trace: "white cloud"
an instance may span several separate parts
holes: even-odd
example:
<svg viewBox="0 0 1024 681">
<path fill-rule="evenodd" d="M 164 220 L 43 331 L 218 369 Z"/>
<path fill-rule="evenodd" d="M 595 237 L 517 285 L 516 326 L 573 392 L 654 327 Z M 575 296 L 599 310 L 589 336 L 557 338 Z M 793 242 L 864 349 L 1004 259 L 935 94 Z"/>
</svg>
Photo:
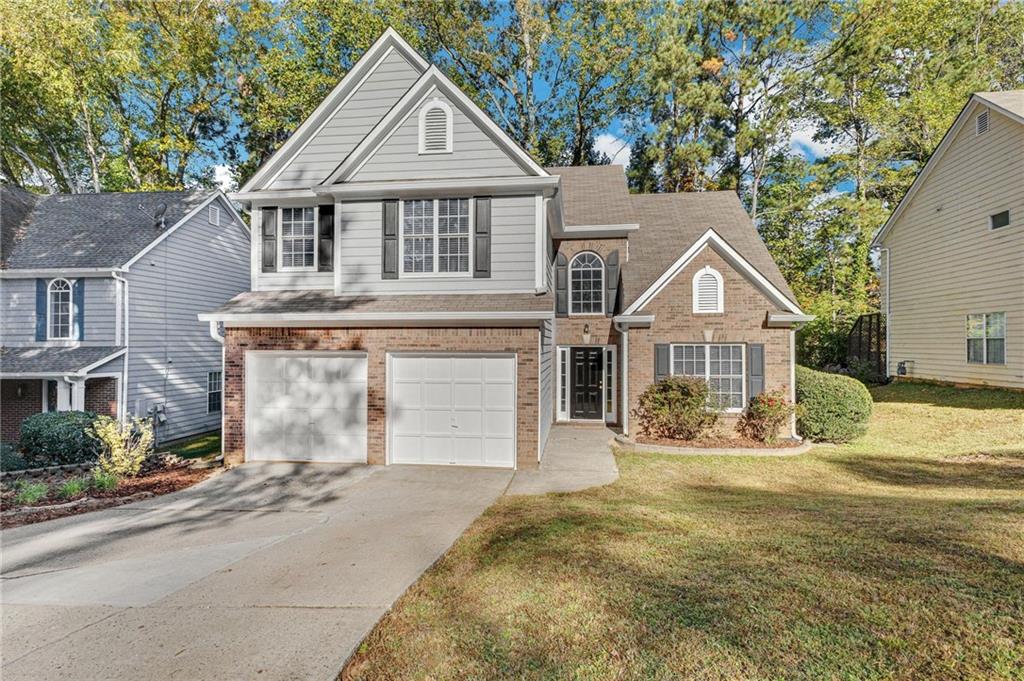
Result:
<svg viewBox="0 0 1024 681">
<path fill-rule="evenodd" d="M 226 165 L 214 165 L 213 168 L 215 182 L 217 183 L 221 190 L 226 192 L 235 188 L 235 181 L 230 167 Z"/>
<path fill-rule="evenodd" d="M 612 164 L 621 165 L 628 165 L 631 153 L 631 148 L 627 142 L 610 133 L 604 133 L 597 136 L 594 143 L 595 149 L 599 152 L 606 154 L 610 158 Z"/>
<path fill-rule="evenodd" d="M 792 151 L 801 154 L 810 162 L 838 151 L 837 145 L 833 143 L 822 143 L 814 139 L 816 129 L 814 125 L 806 122 L 799 127 L 793 130 L 789 142 L 789 146 Z"/>
</svg>

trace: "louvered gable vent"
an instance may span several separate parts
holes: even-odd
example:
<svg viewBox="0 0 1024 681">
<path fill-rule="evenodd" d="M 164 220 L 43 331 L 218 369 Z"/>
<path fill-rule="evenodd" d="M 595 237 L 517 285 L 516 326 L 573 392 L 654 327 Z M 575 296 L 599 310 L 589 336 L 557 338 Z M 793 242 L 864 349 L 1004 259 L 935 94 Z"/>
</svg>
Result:
<svg viewBox="0 0 1024 681">
<path fill-rule="evenodd" d="M 451 111 L 443 102 L 435 101 L 426 104 L 420 116 L 420 153 L 447 153 L 452 151 L 452 116 Z"/>
<path fill-rule="evenodd" d="M 985 110 L 978 114 L 976 118 L 976 134 L 981 135 L 989 130 L 989 111 Z"/>
<path fill-rule="evenodd" d="M 718 313 L 722 312 L 723 301 L 722 280 L 718 272 L 709 267 L 705 267 L 695 275 L 693 282 L 693 313 Z"/>
</svg>

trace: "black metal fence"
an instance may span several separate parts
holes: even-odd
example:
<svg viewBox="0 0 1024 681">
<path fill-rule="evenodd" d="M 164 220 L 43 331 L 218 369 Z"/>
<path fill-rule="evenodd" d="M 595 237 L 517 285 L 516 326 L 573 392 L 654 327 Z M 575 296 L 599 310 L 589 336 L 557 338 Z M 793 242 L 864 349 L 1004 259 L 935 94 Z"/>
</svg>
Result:
<svg viewBox="0 0 1024 681">
<path fill-rule="evenodd" d="M 862 369 L 871 368 L 880 376 L 885 376 L 885 332 L 884 319 L 880 313 L 871 313 L 858 316 L 847 338 L 847 355 L 846 360 L 848 368 L 855 363 L 859 364 Z"/>
</svg>

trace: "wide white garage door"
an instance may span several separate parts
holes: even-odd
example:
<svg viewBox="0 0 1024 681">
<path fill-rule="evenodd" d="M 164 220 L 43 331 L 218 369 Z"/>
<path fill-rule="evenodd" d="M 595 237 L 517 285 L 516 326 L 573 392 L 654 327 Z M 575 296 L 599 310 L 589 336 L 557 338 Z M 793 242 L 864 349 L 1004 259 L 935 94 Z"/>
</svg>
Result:
<svg viewBox="0 0 1024 681">
<path fill-rule="evenodd" d="M 390 459 L 392 463 L 446 464 L 514 468 L 516 441 L 516 363 L 514 355 L 416 355 L 396 354 L 389 357 L 389 411 Z"/>
<path fill-rule="evenodd" d="M 276 460 L 342 462 L 365 462 L 367 450 L 367 361 L 364 353 L 247 352 L 246 357 L 246 426 L 247 460 Z"/>
</svg>

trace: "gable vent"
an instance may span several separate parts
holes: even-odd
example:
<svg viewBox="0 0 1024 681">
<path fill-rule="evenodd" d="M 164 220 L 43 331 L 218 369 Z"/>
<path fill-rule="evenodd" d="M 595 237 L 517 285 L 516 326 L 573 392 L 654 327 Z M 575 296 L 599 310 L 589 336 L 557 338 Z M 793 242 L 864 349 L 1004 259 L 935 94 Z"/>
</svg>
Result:
<svg viewBox="0 0 1024 681">
<path fill-rule="evenodd" d="M 427 104 L 420 117 L 420 153 L 450 153 L 452 145 L 451 141 L 452 131 L 451 110 L 441 102 L 434 102 Z"/>
<path fill-rule="evenodd" d="M 981 135 L 989 130 L 989 111 L 986 110 L 978 114 L 976 118 L 976 134 Z"/>
<path fill-rule="evenodd" d="M 721 276 L 713 268 L 705 267 L 695 275 L 693 282 L 693 312 L 698 313 L 718 313 L 723 312 L 722 307 L 723 296 Z"/>
</svg>

